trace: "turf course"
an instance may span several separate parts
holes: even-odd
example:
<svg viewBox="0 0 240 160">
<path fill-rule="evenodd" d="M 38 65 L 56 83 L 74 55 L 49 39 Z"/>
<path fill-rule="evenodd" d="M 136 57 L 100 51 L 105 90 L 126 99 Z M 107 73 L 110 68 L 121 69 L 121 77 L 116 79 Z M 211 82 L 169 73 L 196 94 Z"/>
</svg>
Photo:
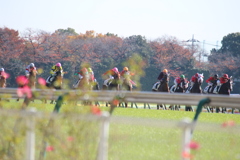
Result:
<svg viewBox="0 0 240 160">
<path fill-rule="evenodd" d="M 121 160 L 125 159 L 132 160 L 154 160 L 159 159 L 168 160 L 180 159 L 181 154 L 180 149 L 182 130 L 178 126 L 179 121 L 186 117 L 193 119 L 195 112 L 193 112 L 147 109 L 125 108 L 116 108 L 113 113 L 110 126 L 109 145 L 109 151 L 108 160 Z M 200 148 L 191 152 L 194 159 L 211 160 L 219 159 L 224 160 L 229 160 L 240 159 L 240 154 L 239 150 L 240 146 L 240 115 L 236 114 L 208 113 L 202 112 L 199 117 L 197 126 L 192 139 L 200 145 Z M 95 131 L 96 127 L 94 124 L 76 122 L 72 123 L 67 122 L 69 117 L 65 117 L 57 126 L 53 132 L 52 130 L 53 137 L 49 139 L 55 147 L 55 149 L 59 139 L 54 138 L 58 136 L 67 137 L 77 137 L 74 145 L 66 144 L 68 148 L 59 148 L 48 152 L 45 159 L 53 159 L 57 157 L 61 159 L 67 159 L 71 156 L 76 158 L 82 156 L 88 159 L 94 159 L 96 152 L 96 145 L 88 145 L 90 144 L 94 144 L 97 135 Z M 90 112 L 89 106 L 83 106 L 80 104 L 71 104 L 65 103 L 61 108 L 60 113 L 80 113 L 84 114 Z M 40 111 L 49 113 L 53 111 L 55 104 L 44 104 L 40 101 L 33 102 L 28 106 L 33 107 Z M 20 108 L 21 102 L 16 102 L 12 100 L 11 102 L 2 102 L 1 107 L 15 109 Z M 103 107 L 105 103 L 101 103 L 102 107 L 99 108 L 103 111 L 108 111 L 110 107 Z M 88 139 L 88 141 L 80 145 L 83 139 Z M 39 141 L 36 146 L 39 147 L 41 143 Z M 44 132 L 44 128 L 42 125 L 40 128 Z M 86 151 L 86 146 L 90 149 Z M 2 147 L 1 153 L 4 155 Z M 80 154 L 82 150 L 85 154 Z M 2 118 L 1 123 L 5 120 Z M 43 123 L 47 123 L 45 119 Z M 36 131 L 41 133 L 41 130 Z M 5 133 L 7 135 L 7 129 Z M 94 138 L 88 138 L 92 136 Z M 71 149 L 70 151 L 66 149 Z"/>
</svg>

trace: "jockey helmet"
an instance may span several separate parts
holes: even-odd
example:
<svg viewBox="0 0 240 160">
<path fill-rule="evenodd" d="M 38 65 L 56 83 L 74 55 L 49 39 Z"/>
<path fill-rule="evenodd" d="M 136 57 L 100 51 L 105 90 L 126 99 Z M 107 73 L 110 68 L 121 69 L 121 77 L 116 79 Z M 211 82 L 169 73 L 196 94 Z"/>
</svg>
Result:
<svg viewBox="0 0 240 160">
<path fill-rule="evenodd" d="M 86 70 L 88 70 L 88 72 L 93 72 L 91 68 L 90 67 Z"/>
<path fill-rule="evenodd" d="M 183 78 L 184 80 L 185 76 L 185 75 L 182 74 L 180 77 L 181 78 Z"/>
<path fill-rule="evenodd" d="M 118 68 L 116 67 L 115 66 L 112 70 L 115 72 L 118 72 Z"/>
<path fill-rule="evenodd" d="M 123 69 L 124 71 L 128 71 L 128 67 L 124 67 Z"/>
<path fill-rule="evenodd" d="M 223 77 L 227 79 L 229 79 L 228 74 L 224 74 Z"/>
<path fill-rule="evenodd" d="M 0 71 L 4 71 L 4 68 L 0 68 Z"/>
<path fill-rule="evenodd" d="M 215 74 L 214 77 L 217 78 L 218 78 L 218 74 Z"/>
<path fill-rule="evenodd" d="M 57 67 L 61 67 L 61 63 L 57 63 L 56 65 Z"/>
<path fill-rule="evenodd" d="M 31 67 L 35 67 L 34 63 L 30 63 L 30 67 L 33 68 Z"/>
<path fill-rule="evenodd" d="M 87 74 L 88 73 L 88 69 L 84 68 L 82 70 L 81 68 L 81 72 L 84 74 Z"/>
<path fill-rule="evenodd" d="M 164 69 L 163 72 L 167 73 L 169 71 L 166 69 Z"/>
</svg>

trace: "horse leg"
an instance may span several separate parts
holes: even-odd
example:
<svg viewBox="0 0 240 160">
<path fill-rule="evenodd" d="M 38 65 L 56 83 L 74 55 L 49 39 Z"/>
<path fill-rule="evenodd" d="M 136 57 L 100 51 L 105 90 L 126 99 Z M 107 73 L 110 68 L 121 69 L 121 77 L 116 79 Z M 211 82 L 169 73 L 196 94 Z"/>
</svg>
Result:
<svg viewBox="0 0 240 160">
<path fill-rule="evenodd" d="M 166 108 L 165 104 L 160 104 L 160 107 L 164 110 L 166 110 Z"/>
<path fill-rule="evenodd" d="M 179 110 L 178 111 L 180 110 L 180 105 L 175 105 L 175 110 Z"/>
<path fill-rule="evenodd" d="M 185 111 L 191 111 L 191 106 L 185 106 Z"/>
<path fill-rule="evenodd" d="M 53 104 L 54 102 L 54 100 L 51 100 L 50 104 Z"/>
<path fill-rule="evenodd" d="M 171 106 L 173 105 L 170 105 L 169 108 L 171 111 L 172 109 L 174 106 L 175 105 Z"/>
<path fill-rule="evenodd" d="M 125 102 L 125 108 L 128 108 L 128 104 L 129 103 Z"/>
<path fill-rule="evenodd" d="M 222 107 L 222 113 L 228 112 L 226 111 L 228 110 L 224 107 Z"/>
</svg>

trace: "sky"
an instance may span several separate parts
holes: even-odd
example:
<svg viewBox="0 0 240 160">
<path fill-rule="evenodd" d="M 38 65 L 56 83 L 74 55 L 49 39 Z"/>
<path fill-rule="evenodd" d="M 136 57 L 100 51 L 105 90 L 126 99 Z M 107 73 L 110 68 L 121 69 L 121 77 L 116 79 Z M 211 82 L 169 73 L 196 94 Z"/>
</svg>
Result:
<svg viewBox="0 0 240 160">
<path fill-rule="evenodd" d="M 181 41 L 185 41 L 193 38 L 199 41 L 199 45 L 208 53 L 213 48 L 220 48 L 223 37 L 235 32 L 240 32 L 240 23 L 239 19 L 240 11 L 240 0 L 0 0 L 0 27 L 6 27 L 17 30 L 22 34 L 28 29 L 41 30 L 48 32 L 53 32 L 58 29 L 74 28 L 77 33 L 84 33 L 89 30 L 93 30 L 97 33 L 107 34 L 107 32 L 116 34 L 121 37 L 128 37 L 134 35 L 142 35 L 148 40 L 154 40 L 166 36 L 171 36 L 175 37 Z"/>
</svg>

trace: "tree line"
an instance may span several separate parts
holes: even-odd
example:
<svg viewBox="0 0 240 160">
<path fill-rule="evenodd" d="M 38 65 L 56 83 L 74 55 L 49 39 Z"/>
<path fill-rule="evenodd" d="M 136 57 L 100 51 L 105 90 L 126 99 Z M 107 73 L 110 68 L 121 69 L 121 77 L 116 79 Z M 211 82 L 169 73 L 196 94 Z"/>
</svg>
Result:
<svg viewBox="0 0 240 160">
<path fill-rule="evenodd" d="M 4 68 L 6 72 L 10 74 L 7 84 L 10 87 L 16 87 L 17 85 L 15 81 L 16 77 L 24 74 L 26 66 L 30 63 L 34 63 L 39 70 L 39 77 L 48 78 L 51 67 L 57 62 L 61 62 L 64 70 L 68 72 L 64 77 L 68 82 L 69 88 L 75 79 L 74 74 L 85 64 L 91 66 L 99 83 L 102 84 L 103 79 L 102 74 L 113 67 L 118 67 L 120 71 L 125 65 L 136 75 L 132 77 L 139 85 L 137 89 L 145 91 L 150 91 L 153 83 L 157 82 L 157 77 L 161 70 L 167 68 L 171 76 L 171 81 L 181 74 L 185 74 L 188 79 L 197 72 L 204 73 L 205 79 L 216 73 L 220 75 L 226 73 L 238 79 L 240 70 L 239 68 L 240 42 L 240 33 L 232 33 L 224 37 L 222 41 L 222 47 L 218 50 L 213 47 L 207 61 L 203 62 L 196 58 L 197 54 L 201 52 L 200 46 L 189 46 L 175 37 L 169 36 L 160 37 L 154 40 L 147 40 L 144 36 L 138 35 L 134 35 L 127 37 L 121 37 L 112 33 L 101 34 L 94 31 L 86 31 L 86 33 L 76 33 L 74 29 L 70 28 L 64 29 L 58 29 L 53 33 L 46 32 L 41 30 L 36 31 L 28 28 L 22 35 L 16 30 L 5 27 L 0 29 L 0 67 Z"/>
</svg>

